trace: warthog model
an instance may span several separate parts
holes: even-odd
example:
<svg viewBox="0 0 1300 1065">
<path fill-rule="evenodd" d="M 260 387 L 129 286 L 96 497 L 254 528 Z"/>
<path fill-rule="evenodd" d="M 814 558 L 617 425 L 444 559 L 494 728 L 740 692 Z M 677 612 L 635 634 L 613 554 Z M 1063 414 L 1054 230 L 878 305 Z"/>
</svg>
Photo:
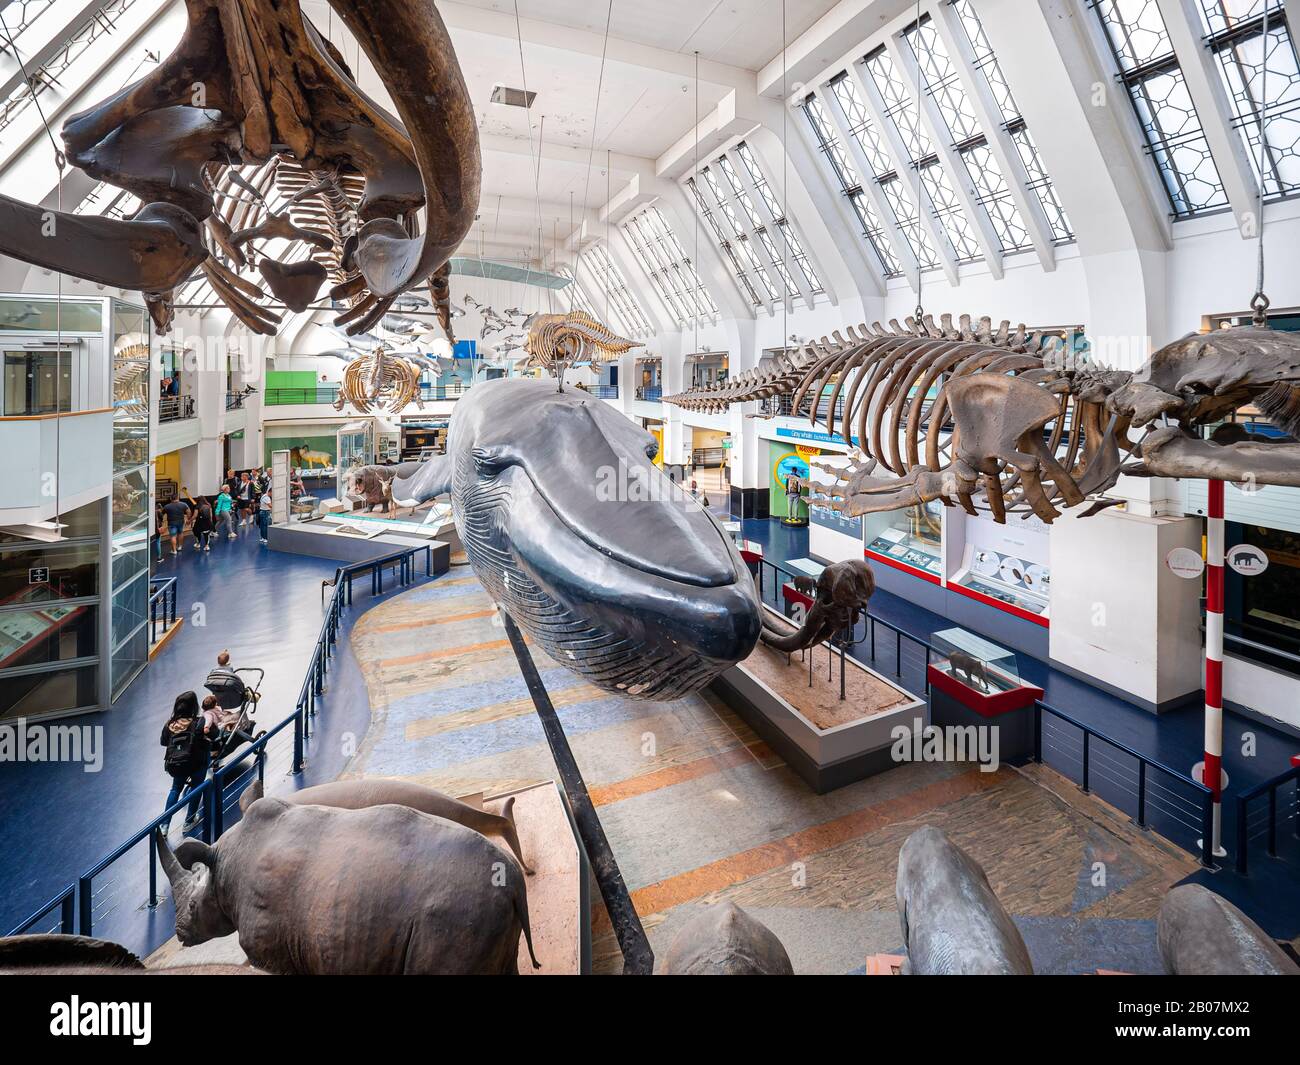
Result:
<svg viewBox="0 0 1300 1065">
<path fill-rule="evenodd" d="M 970 687 L 977 687 L 986 693 L 989 689 L 989 682 L 985 664 L 975 656 L 962 651 L 952 651 L 948 657 L 949 661 L 950 673 L 955 679 L 965 678 L 965 683 Z"/>
<path fill-rule="evenodd" d="M 896 894 L 902 932 L 909 957 L 902 970 L 908 975 L 1030 975 L 1033 971 L 1028 951 L 1016 927 L 994 893 L 981 866 L 938 829 L 928 825 L 911 834 L 900 849 Z"/>
<path fill-rule="evenodd" d="M 187 839 L 174 854 L 162 833 L 157 834 L 159 856 L 175 897 L 177 938 L 187 947 L 238 931 L 239 943 L 252 964 L 269 972 L 296 974 L 515 974 L 521 929 L 535 967 L 523 872 L 513 859 L 479 833 L 441 817 L 390 804 L 353 810 L 291 803 L 269 797 L 241 803 L 243 819 L 213 846 Z"/>
<path fill-rule="evenodd" d="M 673 939 L 660 970 L 663 975 L 793 975 L 793 969 L 787 953 L 778 938 L 765 926 L 731 902 L 722 902 L 705 908 L 686 922 Z"/>
<path fill-rule="evenodd" d="M 1162 903 L 1158 918 L 1158 947 L 1167 974 L 1174 975 L 1300 975 L 1300 969 L 1266 933 L 1227 900 L 1199 885 L 1184 884 L 1171 889 Z"/>
</svg>

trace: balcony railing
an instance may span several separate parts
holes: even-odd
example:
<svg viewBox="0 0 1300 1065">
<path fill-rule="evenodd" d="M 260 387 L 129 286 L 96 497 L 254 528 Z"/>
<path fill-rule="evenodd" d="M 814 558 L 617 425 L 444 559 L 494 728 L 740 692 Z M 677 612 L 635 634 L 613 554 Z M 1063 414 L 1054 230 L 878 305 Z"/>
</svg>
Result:
<svg viewBox="0 0 1300 1065">
<path fill-rule="evenodd" d="M 598 398 L 607 399 L 617 399 L 619 396 L 619 389 L 617 385 L 598 385 L 596 386 L 588 386 L 586 390 Z"/>
<path fill-rule="evenodd" d="M 225 408 L 228 410 L 240 409 L 243 407 L 246 393 L 242 392 L 228 391 L 226 394 Z"/>
<path fill-rule="evenodd" d="M 159 422 L 162 423 L 193 418 L 195 414 L 194 398 L 190 396 L 168 396 L 162 398 L 159 403 Z"/>
<path fill-rule="evenodd" d="M 662 388 L 658 386 L 643 387 L 636 388 L 635 399 L 646 402 L 660 402 L 662 398 Z"/>
<path fill-rule="evenodd" d="M 336 382 L 309 387 L 275 387 L 266 389 L 264 393 L 264 404 L 268 406 L 285 405 L 333 405 L 339 397 L 339 386 Z M 422 401 L 454 400 L 463 395 L 472 386 L 459 382 L 443 384 L 426 382 L 421 384 L 419 394 Z"/>
</svg>

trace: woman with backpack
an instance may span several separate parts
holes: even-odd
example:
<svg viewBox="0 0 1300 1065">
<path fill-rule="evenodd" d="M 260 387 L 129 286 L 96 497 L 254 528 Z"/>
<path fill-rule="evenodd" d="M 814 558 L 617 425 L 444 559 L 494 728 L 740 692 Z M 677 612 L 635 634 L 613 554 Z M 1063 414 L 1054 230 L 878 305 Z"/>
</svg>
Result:
<svg viewBox="0 0 1300 1065">
<path fill-rule="evenodd" d="M 195 551 L 210 551 L 210 542 L 215 522 L 212 506 L 206 498 L 200 498 L 192 525 L 192 530 L 195 540 Z"/>
<path fill-rule="evenodd" d="M 177 697 L 169 721 L 163 726 L 160 742 L 165 749 L 164 768 L 172 778 L 172 785 L 164 809 L 169 809 L 180 800 L 182 796 L 198 789 L 203 783 L 210 759 L 210 744 L 196 693 L 188 690 Z M 189 805 L 185 826 L 188 830 L 197 820 L 199 797 L 195 796 Z M 165 833 L 169 828 L 169 819 L 161 824 Z"/>
</svg>

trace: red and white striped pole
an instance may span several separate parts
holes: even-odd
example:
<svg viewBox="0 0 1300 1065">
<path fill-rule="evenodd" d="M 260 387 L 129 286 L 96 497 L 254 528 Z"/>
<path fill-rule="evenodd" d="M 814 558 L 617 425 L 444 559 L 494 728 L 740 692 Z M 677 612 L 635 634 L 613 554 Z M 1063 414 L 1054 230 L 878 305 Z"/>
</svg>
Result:
<svg viewBox="0 0 1300 1065">
<path fill-rule="evenodd" d="M 1204 756 L 1202 782 L 1211 790 L 1213 799 L 1213 823 L 1212 852 L 1216 857 L 1226 854 L 1221 843 L 1221 819 L 1223 704 L 1222 683 L 1223 670 L 1225 533 L 1224 512 L 1224 480 L 1208 480 L 1208 510 L 1206 556 L 1207 578 L 1206 585 L 1205 704 Z"/>
</svg>

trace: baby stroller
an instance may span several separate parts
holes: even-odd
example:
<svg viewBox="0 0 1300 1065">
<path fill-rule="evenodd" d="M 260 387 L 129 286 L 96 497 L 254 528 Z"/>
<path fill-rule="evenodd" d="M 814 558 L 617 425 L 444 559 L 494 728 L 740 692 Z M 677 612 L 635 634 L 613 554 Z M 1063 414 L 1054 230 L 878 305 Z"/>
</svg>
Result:
<svg viewBox="0 0 1300 1065">
<path fill-rule="evenodd" d="M 220 732 L 213 744 L 212 768 L 220 769 L 221 761 L 243 743 L 251 743 L 265 735 L 265 730 L 257 730 L 253 716 L 260 698 L 260 686 L 264 677 L 264 670 L 256 667 L 239 668 L 217 667 L 210 672 L 203 686 L 216 697 L 218 705 L 223 711 L 219 723 Z M 258 673 L 255 684 L 250 688 L 241 674 Z"/>
</svg>

